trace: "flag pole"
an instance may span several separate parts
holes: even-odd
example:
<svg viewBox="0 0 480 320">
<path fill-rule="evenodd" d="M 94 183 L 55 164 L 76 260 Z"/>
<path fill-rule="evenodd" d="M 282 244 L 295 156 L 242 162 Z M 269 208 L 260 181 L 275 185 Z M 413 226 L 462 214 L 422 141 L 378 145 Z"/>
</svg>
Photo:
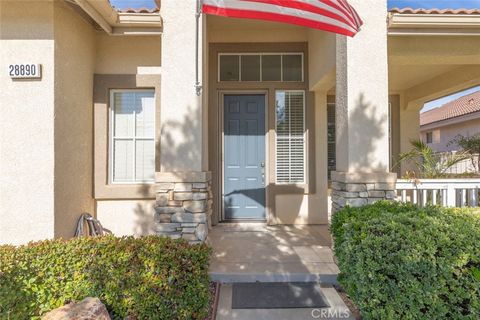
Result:
<svg viewBox="0 0 480 320">
<path fill-rule="evenodd" d="M 195 51 L 196 49 L 195 56 L 195 66 L 196 80 L 195 84 L 196 94 L 198 96 L 200 96 L 202 91 L 202 86 L 199 80 L 199 34 L 200 30 L 199 29 L 201 14 L 201 0 L 196 0 L 196 15 L 195 13 L 196 21 L 196 42 L 195 47 L 196 45 Z"/>
</svg>

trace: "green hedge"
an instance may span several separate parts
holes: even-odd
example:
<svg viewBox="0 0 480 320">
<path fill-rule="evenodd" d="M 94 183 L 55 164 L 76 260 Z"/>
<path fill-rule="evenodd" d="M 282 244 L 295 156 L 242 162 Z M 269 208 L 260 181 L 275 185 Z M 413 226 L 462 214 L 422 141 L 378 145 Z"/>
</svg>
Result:
<svg viewBox="0 0 480 320">
<path fill-rule="evenodd" d="M 332 232 L 334 239 L 334 247 L 340 270 L 339 281 L 347 293 L 359 308 L 364 319 L 480 319 L 480 216 L 466 209 L 450 209 L 435 207 L 419 208 L 415 206 L 389 202 L 382 202 L 359 208 L 346 208 L 333 215 Z"/>
<path fill-rule="evenodd" d="M 133 319 L 204 319 L 208 311 L 209 297 L 209 288 L 208 265 L 210 250 L 206 245 L 190 245 L 186 242 L 151 236 L 136 239 L 132 237 L 116 238 L 112 236 L 97 238 L 78 238 L 67 241 L 57 240 L 37 242 L 16 248 L 11 246 L 0 246 L 0 319 L 34 319 L 51 310 L 71 301 L 78 301 L 88 296 L 95 296 L 100 298 L 111 314 L 113 319 L 122 319 L 129 315 Z"/>
</svg>

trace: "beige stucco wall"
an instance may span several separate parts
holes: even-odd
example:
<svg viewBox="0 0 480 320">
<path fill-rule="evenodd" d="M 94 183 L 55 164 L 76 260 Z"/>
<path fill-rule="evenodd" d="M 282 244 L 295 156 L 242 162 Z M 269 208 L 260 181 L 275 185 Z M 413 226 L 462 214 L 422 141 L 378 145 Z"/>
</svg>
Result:
<svg viewBox="0 0 480 320">
<path fill-rule="evenodd" d="M 95 29 L 63 2 L 56 1 L 54 10 L 55 62 L 55 173 L 55 229 L 54 236 L 68 238 L 73 236 L 77 219 L 84 212 L 94 213 L 94 206 L 92 194 L 93 164 L 93 112 L 92 108 L 93 74 L 95 59 Z"/>
<path fill-rule="evenodd" d="M 103 200 L 96 202 L 97 217 L 105 228 L 111 230 L 116 236 L 131 235 L 140 236 L 154 233 L 154 217 L 155 209 L 154 211 L 155 200 Z"/>
<path fill-rule="evenodd" d="M 213 16 L 207 16 L 207 26 L 209 42 L 214 43 L 250 42 L 302 42 L 308 39 L 307 29 L 302 27 L 272 22 L 268 22 L 255 20 L 229 18 Z"/>
<path fill-rule="evenodd" d="M 335 84 L 336 51 L 336 38 L 334 34 L 325 32 L 318 30 L 310 29 L 308 32 L 309 66 L 309 85 L 312 90 L 320 90 L 327 91 L 331 89 Z"/>
<path fill-rule="evenodd" d="M 460 150 L 457 144 L 448 145 L 457 135 L 472 136 L 480 133 L 480 119 L 476 118 L 478 119 L 466 120 L 464 122 L 454 123 L 449 125 L 441 126 L 431 129 L 425 129 L 421 128 L 420 131 L 421 138 L 426 142 L 426 133 L 433 130 L 433 143 L 429 144 L 432 149 L 439 152 L 452 151 Z M 437 137 L 434 136 L 437 134 Z"/>
<path fill-rule="evenodd" d="M 468 65 L 480 63 L 480 55 L 477 49 L 480 45 L 480 39 L 476 36 L 411 36 L 399 37 L 393 36 L 388 38 L 388 47 L 390 63 L 400 65 Z"/>
<path fill-rule="evenodd" d="M 404 100 L 403 96 L 401 96 L 400 119 L 400 153 L 404 153 L 411 150 L 411 145 L 410 141 L 415 140 L 419 138 L 419 127 L 420 129 L 419 120 L 419 110 L 423 107 L 423 103 L 419 103 L 411 102 L 409 103 Z M 405 164 L 407 163 L 401 163 L 400 166 L 401 170 L 400 171 L 402 176 L 407 170 L 413 170 L 414 168 L 410 165 Z"/>
<path fill-rule="evenodd" d="M 161 38 L 158 36 L 110 36 L 103 32 L 96 33 L 96 51 L 95 74 L 130 74 L 145 73 L 159 73 L 159 68 L 161 64 Z"/>
<path fill-rule="evenodd" d="M 28 241 L 54 237 L 54 232 L 54 75 L 53 4 L 48 1 L 2 1 L 0 3 L 0 71 L 0 110 L 0 199 L 0 243 L 20 244 Z M 7 65 L 16 63 L 42 63 L 42 75 L 41 81 L 12 81 L 7 74 Z"/>
<path fill-rule="evenodd" d="M 184 171 L 199 171 L 206 170 L 206 162 L 203 158 L 203 141 L 205 140 L 202 119 L 204 119 L 204 111 L 202 107 L 203 96 L 197 96 L 195 90 L 195 63 L 196 59 L 195 52 L 196 26 L 195 21 L 196 3 L 192 1 L 165 1 L 162 5 L 162 18 L 164 23 L 162 38 L 162 72 L 161 95 L 161 129 L 162 133 L 161 140 L 161 171 L 165 172 Z M 203 61 L 203 41 L 199 41 L 199 61 Z M 199 68 L 199 80 L 203 77 L 202 68 Z M 203 29 L 202 19 L 199 23 L 199 28 Z"/>
</svg>

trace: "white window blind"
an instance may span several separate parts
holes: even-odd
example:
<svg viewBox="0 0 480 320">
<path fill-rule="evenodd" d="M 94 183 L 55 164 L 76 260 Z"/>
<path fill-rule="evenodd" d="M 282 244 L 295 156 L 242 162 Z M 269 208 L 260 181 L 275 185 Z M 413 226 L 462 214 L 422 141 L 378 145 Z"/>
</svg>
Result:
<svg viewBox="0 0 480 320">
<path fill-rule="evenodd" d="M 111 92 L 110 143 L 110 181 L 114 183 L 154 182 L 155 170 L 155 102 L 153 90 L 114 90 Z"/>
<path fill-rule="evenodd" d="M 304 91 L 276 91 L 276 177 L 277 183 L 305 183 L 305 118 L 304 120 L 305 95 Z"/>
</svg>

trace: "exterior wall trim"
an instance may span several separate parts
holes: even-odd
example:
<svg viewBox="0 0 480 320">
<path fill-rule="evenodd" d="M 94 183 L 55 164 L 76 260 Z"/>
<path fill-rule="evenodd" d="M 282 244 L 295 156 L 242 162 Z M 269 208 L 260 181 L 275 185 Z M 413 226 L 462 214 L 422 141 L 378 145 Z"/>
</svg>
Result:
<svg viewBox="0 0 480 320">
<path fill-rule="evenodd" d="M 151 89 L 155 90 L 156 117 L 155 123 L 160 124 L 160 75 L 132 75 L 94 74 L 94 91 L 93 95 L 94 111 L 94 199 L 155 199 L 155 183 L 131 184 L 110 184 L 108 179 L 109 155 L 109 119 L 110 97 L 110 90 L 117 89 Z M 159 156 L 160 143 L 160 126 L 157 125 L 155 131 L 156 148 L 155 169 L 159 172 L 160 162 Z"/>
<path fill-rule="evenodd" d="M 420 14 L 390 13 L 388 17 L 388 35 L 394 36 L 407 35 L 450 35 L 465 36 L 480 35 L 478 29 L 480 25 L 480 19 L 478 15 L 466 14 Z"/>
</svg>

